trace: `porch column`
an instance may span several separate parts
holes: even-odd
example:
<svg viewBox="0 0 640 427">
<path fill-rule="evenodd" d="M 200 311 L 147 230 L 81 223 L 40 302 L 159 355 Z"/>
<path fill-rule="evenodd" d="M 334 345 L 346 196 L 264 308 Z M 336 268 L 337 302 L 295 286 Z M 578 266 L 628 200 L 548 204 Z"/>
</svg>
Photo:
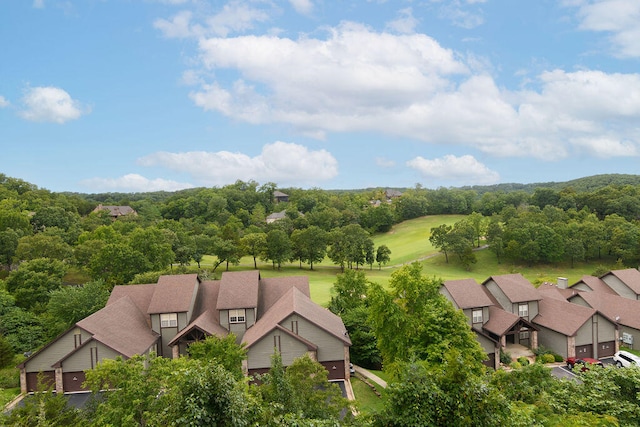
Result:
<svg viewBox="0 0 640 427">
<path fill-rule="evenodd" d="M 538 337 L 537 335 L 538 331 L 532 330 L 531 331 L 531 349 L 533 350 L 538 348 Z"/>
<path fill-rule="evenodd" d="M 618 327 L 616 327 L 616 329 L 614 331 L 614 344 L 615 352 L 618 352 L 620 349 L 620 332 Z"/>
<path fill-rule="evenodd" d="M 21 393 L 23 394 L 27 393 L 27 381 L 26 368 L 21 368 L 20 371 L 20 383 Z"/>
<path fill-rule="evenodd" d="M 172 359 L 176 359 L 179 358 L 180 354 L 179 348 L 179 344 L 175 344 L 177 345 L 172 346 Z"/>
<path fill-rule="evenodd" d="M 576 356 L 575 347 L 575 338 L 576 337 L 572 336 L 571 337 L 567 337 L 567 357 L 574 357 Z"/>
<path fill-rule="evenodd" d="M 64 393 L 63 380 L 63 371 L 62 367 L 56 367 L 55 370 L 55 391 L 58 393 Z"/>
</svg>

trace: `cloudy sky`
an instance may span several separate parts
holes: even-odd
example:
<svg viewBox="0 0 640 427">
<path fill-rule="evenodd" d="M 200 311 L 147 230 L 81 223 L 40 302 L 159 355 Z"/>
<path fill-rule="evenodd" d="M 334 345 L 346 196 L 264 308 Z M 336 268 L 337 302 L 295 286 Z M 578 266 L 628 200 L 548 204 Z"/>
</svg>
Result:
<svg viewBox="0 0 640 427">
<path fill-rule="evenodd" d="M 563 181 L 601 173 L 640 174 L 640 0 L 248 0 L 22 0 L 0 2 L 0 172 L 54 191 L 92 192 L 175 190 L 188 187 L 221 186 L 243 179 L 304 188 L 348 189 L 371 187 L 413 187 L 418 183 L 429 188 L 482 184 Z"/>
</svg>

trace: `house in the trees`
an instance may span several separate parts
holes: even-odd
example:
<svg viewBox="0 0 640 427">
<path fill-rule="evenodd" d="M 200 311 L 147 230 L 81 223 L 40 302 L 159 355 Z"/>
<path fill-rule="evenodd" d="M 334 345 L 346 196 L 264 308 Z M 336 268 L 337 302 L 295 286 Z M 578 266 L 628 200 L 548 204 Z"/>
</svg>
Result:
<svg viewBox="0 0 640 427">
<path fill-rule="evenodd" d="M 111 218 L 116 219 L 122 216 L 131 215 L 136 216 L 137 212 L 129 206 L 125 206 L 105 205 L 100 204 L 92 211 L 96 213 L 103 211 L 107 211 Z"/>
<path fill-rule="evenodd" d="M 564 357 L 597 358 L 612 356 L 617 349 L 618 327 L 615 321 L 606 314 L 587 305 L 572 304 L 566 300 L 567 294 L 552 284 L 542 284 L 537 291 L 543 297 L 539 302 L 538 314 L 532 321 L 539 329 L 538 337 L 540 345 L 553 350 Z"/>
<path fill-rule="evenodd" d="M 474 279 L 446 280 L 439 291 L 466 315 L 468 323 L 474 332 L 479 343 L 487 354 L 488 358 L 485 364 L 491 368 L 498 369 L 500 361 L 499 357 L 500 351 L 506 348 L 508 344 L 519 343 L 535 348 L 537 339 L 537 328 L 527 320 L 504 310 L 486 288 L 480 285 Z"/>
<path fill-rule="evenodd" d="M 635 300 L 640 300 L 640 271 L 634 268 L 618 270 L 613 270 L 601 276 L 600 279 L 609 287 L 615 291 L 618 295 Z"/>
<path fill-rule="evenodd" d="M 85 371 L 93 368 L 102 360 L 154 352 L 164 357 L 174 358 L 186 354 L 188 345 L 211 335 L 222 336 L 234 333 L 239 343 L 245 343 L 248 350 L 245 371 L 250 375 L 268 370 L 274 349 L 281 352 L 285 366 L 297 357 L 308 354 L 328 369 L 330 379 L 347 379 L 349 375 L 349 347 L 351 343 L 343 323 L 339 317 L 311 301 L 307 277 L 295 277 L 262 279 L 258 270 L 243 272 L 224 272 L 220 281 L 201 281 L 196 274 L 161 276 L 156 284 L 116 286 L 104 308 L 79 322 L 19 365 L 22 392 L 35 391 L 39 374 L 55 386 L 57 392 L 81 391 Z"/>
<path fill-rule="evenodd" d="M 539 308 L 538 304 L 541 298 L 531 283 L 519 274 L 512 274 L 492 276 L 485 280 L 481 285 L 489 292 L 497 307 L 501 307 L 504 311 L 524 320 L 529 324 L 533 324 L 532 320 L 538 315 Z M 513 343 L 523 345 L 530 348 L 538 348 L 538 335 L 535 328 L 528 330 L 525 324 L 515 325 L 515 329 L 505 336 L 506 344 Z"/>
<path fill-rule="evenodd" d="M 275 190 L 274 193 L 274 199 L 276 203 L 284 202 L 288 202 L 289 200 L 289 195 L 277 190 Z"/>
</svg>

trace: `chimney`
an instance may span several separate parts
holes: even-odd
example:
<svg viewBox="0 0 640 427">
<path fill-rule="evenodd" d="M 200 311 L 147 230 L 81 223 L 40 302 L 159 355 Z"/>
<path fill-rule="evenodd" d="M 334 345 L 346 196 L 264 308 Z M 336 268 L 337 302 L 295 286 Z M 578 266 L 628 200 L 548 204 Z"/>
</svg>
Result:
<svg viewBox="0 0 640 427">
<path fill-rule="evenodd" d="M 567 289 L 568 287 L 568 279 L 563 277 L 558 277 L 557 280 L 557 287 L 560 289 Z"/>
</svg>

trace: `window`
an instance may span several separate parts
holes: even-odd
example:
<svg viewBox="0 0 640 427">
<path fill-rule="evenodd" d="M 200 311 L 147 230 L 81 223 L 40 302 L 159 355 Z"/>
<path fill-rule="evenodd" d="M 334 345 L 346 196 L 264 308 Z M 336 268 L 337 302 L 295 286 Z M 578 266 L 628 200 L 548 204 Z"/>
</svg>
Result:
<svg viewBox="0 0 640 427">
<path fill-rule="evenodd" d="M 229 322 L 232 323 L 244 323 L 245 321 L 245 309 L 238 309 L 236 310 L 229 310 Z"/>
<path fill-rule="evenodd" d="M 520 340 L 524 340 L 529 339 L 529 331 L 521 331 L 519 334 L 519 338 Z"/>
<path fill-rule="evenodd" d="M 162 328 L 173 327 L 177 327 L 177 313 L 169 313 L 165 314 L 160 314 L 161 326 Z"/>
<path fill-rule="evenodd" d="M 526 303 L 522 303 L 524 304 L 519 304 L 519 317 L 527 318 L 528 316 L 528 304 Z"/>
<path fill-rule="evenodd" d="M 476 309 L 472 311 L 472 322 L 475 323 L 482 323 L 483 321 L 483 313 L 482 309 Z"/>
</svg>

